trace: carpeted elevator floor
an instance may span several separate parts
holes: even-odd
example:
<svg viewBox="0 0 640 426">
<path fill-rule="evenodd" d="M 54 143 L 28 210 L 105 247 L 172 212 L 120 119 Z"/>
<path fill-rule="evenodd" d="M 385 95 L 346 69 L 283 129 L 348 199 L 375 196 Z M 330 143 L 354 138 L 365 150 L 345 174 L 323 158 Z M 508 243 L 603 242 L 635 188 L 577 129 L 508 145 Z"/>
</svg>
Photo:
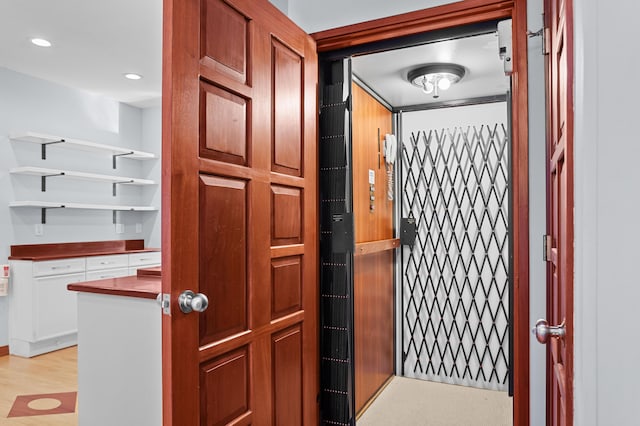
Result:
<svg viewBox="0 0 640 426">
<path fill-rule="evenodd" d="M 432 382 L 400 377 L 395 377 L 357 421 L 357 426 L 512 426 L 512 400 L 507 393 Z"/>
</svg>

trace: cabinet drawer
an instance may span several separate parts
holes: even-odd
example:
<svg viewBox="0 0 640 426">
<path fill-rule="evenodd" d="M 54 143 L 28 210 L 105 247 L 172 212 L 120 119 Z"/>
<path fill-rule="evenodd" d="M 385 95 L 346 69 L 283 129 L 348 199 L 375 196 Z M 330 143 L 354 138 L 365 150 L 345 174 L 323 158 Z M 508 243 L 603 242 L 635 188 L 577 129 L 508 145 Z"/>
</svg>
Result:
<svg viewBox="0 0 640 426">
<path fill-rule="evenodd" d="M 135 253 L 129 255 L 129 267 L 145 266 L 154 265 L 161 265 L 161 252 L 145 252 L 143 253 Z"/>
<path fill-rule="evenodd" d="M 124 268 L 128 267 L 128 254 L 123 254 L 121 255 L 117 255 L 95 256 L 87 257 L 87 265 L 86 267 L 87 271 L 101 270 L 105 269 L 114 268 Z"/>
<path fill-rule="evenodd" d="M 54 260 L 50 261 L 34 262 L 33 265 L 33 275 L 37 277 L 40 276 L 55 275 L 75 273 L 85 271 L 85 258 L 70 258 L 68 259 Z"/>
<path fill-rule="evenodd" d="M 129 275 L 129 269 L 125 267 L 126 268 L 109 269 L 97 271 L 87 271 L 86 276 L 87 281 L 97 280 L 104 279 L 122 277 Z"/>
</svg>

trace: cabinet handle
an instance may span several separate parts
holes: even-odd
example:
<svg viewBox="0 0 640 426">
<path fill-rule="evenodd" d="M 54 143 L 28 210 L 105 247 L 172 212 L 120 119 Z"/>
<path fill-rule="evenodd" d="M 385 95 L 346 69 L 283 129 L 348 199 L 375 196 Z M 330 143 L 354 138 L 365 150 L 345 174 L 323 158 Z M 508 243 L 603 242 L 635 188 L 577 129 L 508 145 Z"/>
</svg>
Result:
<svg viewBox="0 0 640 426">
<path fill-rule="evenodd" d="M 64 266 L 55 266 L 51 267 L 52 270 L 63 269 L 68 269 L 72 266 L 71 265 L 68 265 Z"/>
</svg>

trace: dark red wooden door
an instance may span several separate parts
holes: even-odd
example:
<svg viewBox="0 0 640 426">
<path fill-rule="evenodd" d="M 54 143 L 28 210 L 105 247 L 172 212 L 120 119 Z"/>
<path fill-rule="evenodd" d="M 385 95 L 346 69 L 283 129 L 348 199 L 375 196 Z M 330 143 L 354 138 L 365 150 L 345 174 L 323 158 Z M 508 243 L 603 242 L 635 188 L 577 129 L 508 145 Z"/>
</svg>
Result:
<svg viewBox="0 0 640 426">
<path fill-rule="evenodd" d="M 547 301 L 547 320 L 550 325 L 564 325 L 564 335 L 547 339 L 547 425 L 569 426 L 573 424 L 573 204 L 573 59 L 572 0 L 545 0 L 545 23 L 547 39 L 547 71 L 546 75 L 547 95 L 547 154 L 548 236 Z"/>
<path fill-rule="evenodd" d="M 317 59 L 314 41 L 265 0 L 164 0 L 163 131 L 163 292 L 171 294 L 171 316 L 163 316 L 164 425 L 297 425 L 317 423 L 318 368 L 317 172 L 316 155 L 317 83 Z M 177 305 L 178 296 L 187 289 L 208 296 L 209 306 L 205 312 L 184 314 Z"/>
</svg>

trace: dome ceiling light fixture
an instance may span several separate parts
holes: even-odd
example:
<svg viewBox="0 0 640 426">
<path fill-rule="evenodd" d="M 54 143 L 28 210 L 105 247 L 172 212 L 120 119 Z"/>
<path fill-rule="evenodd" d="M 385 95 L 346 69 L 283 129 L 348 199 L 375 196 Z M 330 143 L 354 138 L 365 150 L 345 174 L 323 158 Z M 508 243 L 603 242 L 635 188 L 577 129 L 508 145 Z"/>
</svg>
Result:
<svg viewBox="0 0 640 426">
<path fill-rule="evenodd" d="M 412 84 L 422 89 L 425 94 L 429 94 L 433 93 L 433 98 L 436 99 L 440 97 L 439 90 L 448 90 L 450 86 L 458 82 L 465 76 L 466 72 L 464 67 L 456 64 L 446 63 L 434 63 L 421 66 L 410 71 L 407 78 Z"/>
</svg>

